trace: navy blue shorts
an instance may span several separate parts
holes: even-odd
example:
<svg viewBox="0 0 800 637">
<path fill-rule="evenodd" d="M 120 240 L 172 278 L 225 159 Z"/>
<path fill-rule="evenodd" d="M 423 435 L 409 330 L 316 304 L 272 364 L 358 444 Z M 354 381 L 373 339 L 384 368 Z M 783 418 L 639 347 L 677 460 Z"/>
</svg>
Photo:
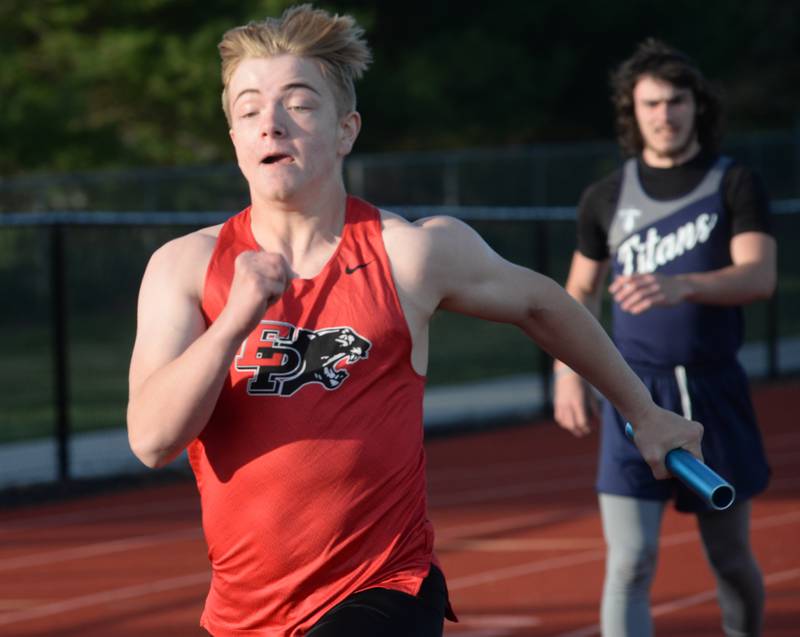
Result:
<svg viewBox="0 0 800 637">
<path fill-rule="evenodd" d="M 685 409 L 690 409 L 691 418 L 704 426 L 702 449 L 706 464 L 735 486 L 737 500 L 748 499 L 764 490 L 768 484 L 770 472 L 750 397 L 748 381 L 745 372 L 737 362 L 721 367 L 685 370 L 685 386 L 679 379 L 674 369 L 632 367 L 648 389 L 655 403 L 679 414 L 686 415 Z M 625 422 L 608 401 L 604 401 L 597 488 L 598 492 L 654 500 L 665 500 L 675 497 L 675 509 L 685 512 L 710 510 L 706 504 L 677 480 L 656 480 L 634 445 L 624 435 Z"/>
</svg>

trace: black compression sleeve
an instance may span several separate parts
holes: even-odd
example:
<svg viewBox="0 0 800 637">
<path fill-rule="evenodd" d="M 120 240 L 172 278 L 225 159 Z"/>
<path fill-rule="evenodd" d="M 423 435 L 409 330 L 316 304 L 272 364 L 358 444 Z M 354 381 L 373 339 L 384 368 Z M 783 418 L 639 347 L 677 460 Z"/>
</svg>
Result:
<svg viewBox="0 0 800 637">
<path fill-rule="evenodd" d="M 771 228 L 769 216 L 769 199 L 764 184 L 757 174 L 747 167 L 737 163 L 732 165 L 725 175 L 723 186 L 723 193 L 725 205 L 731 215 L 731 227 L 732 235 L 753 231 L 771 234 Z"/>
<path fill-rule="evenodd" d="M 609 258 L 607 235 L 620 193 L 622 177 L 621 171 L 618 170 L 588 187 L 583 194 L 578 207 L 577 218 L 577 248 L 580 253 L 588 258 L 600 261 Z"/>
</svg>

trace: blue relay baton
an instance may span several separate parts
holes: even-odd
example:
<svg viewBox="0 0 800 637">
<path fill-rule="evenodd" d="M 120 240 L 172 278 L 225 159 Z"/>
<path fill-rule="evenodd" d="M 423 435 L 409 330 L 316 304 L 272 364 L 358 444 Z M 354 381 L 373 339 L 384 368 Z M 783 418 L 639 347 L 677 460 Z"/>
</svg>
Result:
<svg viewBox="0 0 800 637">
<path fill-rule="evenodd" d="M 706 465 L 684 449 L 678 448 L 667 452 L 665 459 L 665 464 L 670 473 L 687 487 L 695 493 L 715 510 L 724 510 L 730 507 L 735 499 L 735 490 L 733 486 Z M 630 423 L 626 423 L 625 434 L 631 441 L 634 437 L 634 432 Z"/>
</svg>

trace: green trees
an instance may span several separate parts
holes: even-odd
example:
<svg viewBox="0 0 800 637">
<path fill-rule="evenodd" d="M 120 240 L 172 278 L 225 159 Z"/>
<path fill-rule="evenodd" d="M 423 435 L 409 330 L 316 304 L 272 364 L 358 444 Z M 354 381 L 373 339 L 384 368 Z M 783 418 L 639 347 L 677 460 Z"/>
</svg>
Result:
<svg viewBox="0 0 800 637">
<path fill-rule="evenodd" d="M 657 35 L 689 51 L 712 76 L 719 78 L 729 94 L 733 125 L 739 128 L 791 127 L 800 109 L 800 8 L 791 0 L 729 2 L 721 0 L 628 3 L 621 0 L 607 2 L 544 0 L 476 4 L 441 0 L 372 3 L 355 1 L 318 3 L 333 11 L 354 13 L 366 28 L 376 62 L 359 86 L 360 105 L 366 124 L 357 150 L 425 149 L 467 146 L 495 146 L 543 141 L 607 138 L 612 135 L 607 86 L 608 70 L 630 52 L 637 41 L 648 35 Z M 106 167 L 226 162 L 233 161 L 219 102 L 220 84 L 216 45 L 224 29 L 279 12 L 291 3 L 284 0 L 3 0 L 0 9 L 0 175 L 37 171 L 68 171 Z"/>
</svg>

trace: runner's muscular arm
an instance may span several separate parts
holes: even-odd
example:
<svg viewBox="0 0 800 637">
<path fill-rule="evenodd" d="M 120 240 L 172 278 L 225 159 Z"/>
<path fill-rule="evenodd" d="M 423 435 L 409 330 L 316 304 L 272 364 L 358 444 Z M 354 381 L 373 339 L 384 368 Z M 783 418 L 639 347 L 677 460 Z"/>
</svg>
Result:
<svg viewBox="0 0 800 637">
<path fill-rule="evenodd" d="M 136 336 L 129 373 L 129 401 L 127 415 L 129 441 L 134 454 L 146 465 L 154 468 L 165 465 L 176 457 L 204 428 L 216 402 L 237 343 L 219 328 L 207 330 L 200 308 L 200 290 L 213 239 L 190 235 L 166 244 L 152 255 L 144 275 L 139 295 Z"/>
<path fill-rule="evenodd" d="M 241 342 L 262 316 L 268 303 L 284 290 L 285 276 L 280 260 L 264 252 L 245 252 L 237 257 L 235 274 L 226 308 L 207 330 L 200 308 L 203 279 L 215 238 L 195 233 L 168 243 L 153 254 L 143 278 L 139 299 L 136 337 L 129 374 L 128 434 L 132 451 L 146 466 L 159 467 L 170 462 L 202 432 L 214 408 L 233 357 Z"/>
<path fill-rule="evenodd" d="M 602 286 L 608 273 L 609 265 L 608 260 L 598 261 L 588 258 L 576 250 L 573 255 L 569 272 L 565 286 L 567 293 L 584 306 L 595 318 L 599 320 L 602 298 Z M 555 370 L 559 368 L 558 361 L 555 366 Z"/>
<path fill-rule="evenodd" d="M 732 265 L 714 271 L 683 274 L 670 277 L 656 273 L 621 276 L 614 280 L 609 289 L 623 310 L 636 314 L 641 313 L 653 307 L 675 305 L 683 301 L 716 305 L 741 305 L 768 298 L 773 294 L 777 279 L 776 263 L 777 249 L 775 240 L 763 232 L 745 232 L 735 235 L 730 242 Z"/>
<path fill-rule="evenodd" d="M 701 427 L 656 406 L 642 383 L 627 365 L 595 317 L 552 280 L 533 271 L 513 264 L 500 257 L 468 226 L 456 220 L 442 217 L 426 220 L 420 227 L 420 242 L 426 291 L 437 301 L 439 307 L 491 320 L 515 324 L 553 356 L 563 361 L 600 390 L 636 428 L 636 443 L 658 479 L 668 475 L 663 463 L 666 452 L 675 447 L 685 447 L 700 459 Z"/>
</svg>

